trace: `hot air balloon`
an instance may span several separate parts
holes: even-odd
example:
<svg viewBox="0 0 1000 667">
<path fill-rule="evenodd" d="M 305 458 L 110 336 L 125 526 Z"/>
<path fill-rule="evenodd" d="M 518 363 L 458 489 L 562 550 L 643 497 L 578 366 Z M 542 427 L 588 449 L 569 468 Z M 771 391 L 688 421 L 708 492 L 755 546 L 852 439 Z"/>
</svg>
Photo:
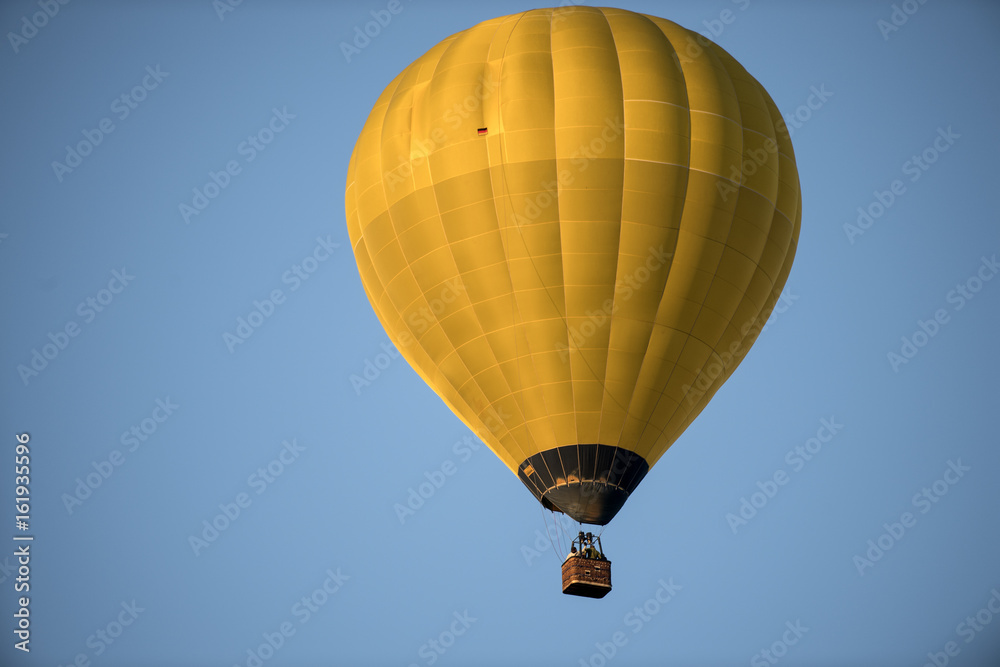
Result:
<svg viewBox="0 0 1000 667">
<path fill-rule="evenodd" d="M 792 146 L 780 113 L 763 87 L 717 44 L 668 20 L 618 9 L 576 6 L 534 10 L 490 20 L 443 40 L 403 70 L 382 92 L 362 129 L 349 163 L 345 199 L 347 225 L 361 280 L 375 313 L 404 358 L 462 421 L 479 436 L 546 508 L 565 513 L 580 523 L 609 523 L 650 470 L 736 369 L 771 313 L 791 268 L 800 226 L 801 196 Z"/>
</svg>

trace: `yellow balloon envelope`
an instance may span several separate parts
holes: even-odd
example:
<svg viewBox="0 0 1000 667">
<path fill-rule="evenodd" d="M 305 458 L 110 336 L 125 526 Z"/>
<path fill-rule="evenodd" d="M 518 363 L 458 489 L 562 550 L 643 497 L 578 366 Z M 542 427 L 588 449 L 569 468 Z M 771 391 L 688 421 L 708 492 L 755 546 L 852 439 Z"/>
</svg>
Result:
<svg viewBox="0 0 1000 667">
<path fill-rule="evenodd" d="M 780 113 L 762 86 L 716 44 L 667 20 L 622 10 L 579 6 L 536 10 L 489 20 L 444 40 L 401 72 L 380 95 L 358 139 L 348 170 L 345 204 L 349 233 L 364 288 L 391 340 L 423 379 L 545 505 L 585 523 L 607 524 L 649 470 L 699 413 L 740 362 L 760 332 L 790 272 L 800 225 L 801 197 L 793 150 Z"/>
</svg>

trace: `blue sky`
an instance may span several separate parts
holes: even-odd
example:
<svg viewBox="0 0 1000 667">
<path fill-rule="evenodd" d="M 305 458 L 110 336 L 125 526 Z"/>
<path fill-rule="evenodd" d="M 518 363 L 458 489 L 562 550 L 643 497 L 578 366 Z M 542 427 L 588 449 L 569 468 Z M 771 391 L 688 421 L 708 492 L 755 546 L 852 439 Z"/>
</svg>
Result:
<svg viewBox="0 0 1000 667">
<path fill-rule="evenodd" d="M 532 8 L 520 2 L 446 3 L 408 0 L 358 53 L 342 49 L 389 2 L 180 3 L 6 2 L 0 9 L 3 156 L 0 160 L 0 301 L 5 320 L 0 355 L 5 463 L 0 479 L 9 547 L 0 551 L 3 665 L 525 665 L 924 665 L 987 666 L 1000 660 L 1000 453 L 997 447 L 998 224 L 995 192 L 1000 8 L 989 2 L 872 2 L 622 2 L 621 7 L 665 17 L 711 36 L 765 86 L 791 124 L 803 193 L 802 235 L 781 308 L 737 372 L 646 478 L 602 538 L 614 566 L 614 591 L 600 602 L 560 595 L 559 552 L 545 532 L 574 528 L 547 513 L 400 358 L 391 355 L 355 270 L 344 223 L 343 191 L 350 152 L 373 102 L 392 77 L 438 41 L 483 20 Z M 14 435 L 30 436 L 30 654 L 15 649 L 16 577 Z M 351 385 L 368 363 L 379 371 L 369 386 Z M 397 512 L 423 485 L 424 499 L 411 515 Z M 258 324 L 235 344 L 240 317 Z M 65 147 L 95 143 L 78 161 Z"/>
</svg>

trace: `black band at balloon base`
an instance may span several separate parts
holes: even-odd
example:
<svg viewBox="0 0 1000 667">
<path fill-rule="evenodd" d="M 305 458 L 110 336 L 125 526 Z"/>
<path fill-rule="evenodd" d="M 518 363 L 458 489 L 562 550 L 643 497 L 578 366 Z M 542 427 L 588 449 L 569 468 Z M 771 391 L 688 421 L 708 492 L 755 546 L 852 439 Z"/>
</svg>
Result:
<svg viewBox="0 0 1000 667">
<path fill-rule="evenodd" d="M 535 454 L 521 463 L 518 472 L 518 477 L 545 507 L 563 512 L 578 522 L 591 524 L 604 525 L 611 521 L 649 470 L 649 465 L 641 455 L 619 447 L 596 444 L 581 444 L 558 447 Z"/>
</svg>

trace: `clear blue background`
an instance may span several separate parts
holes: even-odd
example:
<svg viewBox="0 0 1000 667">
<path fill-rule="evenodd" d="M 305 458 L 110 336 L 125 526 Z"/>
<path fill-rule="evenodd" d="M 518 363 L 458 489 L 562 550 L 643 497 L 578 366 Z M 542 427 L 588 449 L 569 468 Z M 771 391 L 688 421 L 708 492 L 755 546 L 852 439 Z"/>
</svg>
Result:
<svg viewBox="0 0 1000 667">
<path fill-rule="evenodd" d="M 0 46 L 2 338 L 0 342 L 2 540 L 14 536 L 14 433 L 30 432 L 32 453 L 31 654 L 13 649 L 13 545 L 0 551 L 0 665 L 68 665 L 81 654 L 94 665 L 239 665 L 286 621 L 296 630 L 264 665 L 557 665 L 603 664 L 599 646 L 624 636 L 608 665 L 768 665 L 759 652 L 775 645 L 787 665 L 922 665 L 953 640 L 959 650 L 949 665 L 1000 665 L 1000 616 L 966 641 L 958 626 L 981 610 L 1000 586 L 1000 457 L 996 425 L 1000 280 L 989 281 L 960 311 L 947 295 L 999 251 L 997 184 L 1000 7 L 990 2 L 927 2 L 885 39 L 876 22 L 892 18 L 889 2 L 623 2 L 628 9 L 659 15 L 711 35 L 766 87 L 785 116 L 809 117 L 793 134 L 804 198 L 801 240 L 785 293 L 788 301 L 730 381 L 648 476 L 602 538 L 614 565 L 614 591 L 600 602 L 560 595 L 558 564 L 567 540 L 546 537 L 554 521 L 488 449 L 454 445 L 470 434 L 400 358 L 357 393 L 351 383 L 388 341 L 362 292 L 342 213 L 346 166 L 356 138 L 378 94 L 394 75 L 442 38 L 489 18 L 531 8 L 522 2 L 442 3 L 412 0 L 348 63 L 341 46 L 388 4 L 247 1 L 220 16 L 210 0 L 179 3 L 70 2 L 15 51 L 8 36 Z M 275 288 L 287 298 L 249 339 L 230 352 L 222 336 Z M 107 116 L 116 127 L 61 183 L 51 165 Z M 232 159 L 243 169 L 188 225 L 177 209 Z M 780 469 L 790 480 L 735 534 L 726 518 Z M 950 320 L 896 372 L 887 357 L 942 307 Z M 906 191 L 852 244 L 844 228 L 898 178 Z M 252 503 L 196 555 L 189 540 L 242 492 Z M 111 110 L 113 100 L 142 82 L 147 65 L 170 73 L 124 120 Z M 81 332 L 25 383 L 17 370 L 72 320 Z M 123 267 L 135 277 L 92 322 L 76 310 Z M 318 236 L 341 245 L 296 291 L 281 276 L 315 250 Z M 862 574 L 855 561 L 907 510 L 917 522 Z M 276 107 L 296 116 L 251 163 L 238 145 L 267 125 Z M 394 509 L 449 460 L 456 471 L 403 523 Z M 960 137 L 914 182 L 903 166 L 948 127 Z M 784 456 L 816 434 L 823 418 L 844 427 L 797 472 Z M 911 499 L 945 474 L 949 460 L 971 468 L 923 515 Z M 168 398 L 179 407 L 133 452 L 120 439 Z M 349 578 L 303 624 L 292 608 L 338 570 Z M 118 449 L 124 459 L 88 498 L 67 508 L 66 497 Z M 293 439 L 304 450 L 264 487 L 248 479 Z M 0 7 L 0 31 L 15 32 L 40 6 L 19 0 Z M 143 610 L 111 645 L 96 639 L 132 600 Z M 809 629 L 794 645 L 782 647 L 787 621 Z M 661 579 L 681 587 L 666 605 L 654 601 Z M 833 94 L 815 110 L 803 110 L 815 85 Z M 450 643 L 454 613 L 476 620 Z M 431 638 L 451 644 L 443 654 L 429 647 Z M 638 624 L 635 606 L 654 612 Z"/>
</svg>

